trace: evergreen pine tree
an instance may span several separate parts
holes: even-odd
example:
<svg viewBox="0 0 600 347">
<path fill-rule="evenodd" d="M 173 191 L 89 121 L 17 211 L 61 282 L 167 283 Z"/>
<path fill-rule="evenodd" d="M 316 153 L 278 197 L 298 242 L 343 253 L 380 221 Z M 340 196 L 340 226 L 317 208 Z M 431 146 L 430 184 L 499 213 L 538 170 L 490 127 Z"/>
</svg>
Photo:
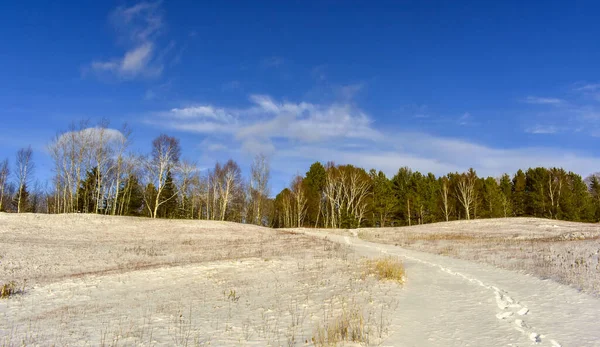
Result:
<svg viewBox="0 0 600 347">
<path fill-rule="evenodd" d="M 374 217 L 372 221 L 372 225 L 382 227 L 388 226 L 389 222 L 392 220 L 393 216 L 396 212 L 397 206 L 397 200 L 394 196 L 391 182 L 382 171 L 376 172 L 374 169 L 369 172 L 373 183 L 372 188 L 373 197 L 371 210 Z"/>
<path fill-rule="evenodd" d="M 162 194 L 161 192 L 160 202 L 165 201 L 159 206 L 158 213 L 158 218 L 167 218 L 171 219 L 179 217 L 178 208 L 179 204 L 178 203 L 177 191 L 172 176 L 171 171 L 167 171 L 167 176 L 165 180 L 165 184 Z"/>
<path fill-rule="evenodd" d="M 88 171 L 87 170 L 84 180 L 82 180 L 78 189 L 77 199 L 77 210 L 82 213 L 93 213 L 96 211 L 97 197 L 97 191 L 99 188 L 97 187 L 98 177 L 98 172 L 97 167 L 95 167 Z"/>
<path fill-rule="evenodd" d="M 30 195 L 27 187 L 27 183 L 24 183 L 21 188 L 20 192 L 14 195 L 13 203 L 14 209 L 23 212 L 32 212 L 30 208 Z M 21 205 L 19 207 L 19 201 Z M 20 195 L 20 199 L 19 199 L 19 195 Z"/>
<path fill-rule="evenodd" d="M 143 203 L 143 215 L 148 217 L 152 217 L 152 211 L 154 211 L 154 204 L 156 200 L 157 192 L 157 190 L 155 186 L 151 183 L 150 183 L 146 186 L 144 195 L 146 198 Z"/>
<path fill-rule="evenodd" d="M 145 212 L 142 210 L 144 202 L 143 193 L 143 189 L 139 182 L 138 178 L 134 175 L 129 175 L 124 192 L 125 196 L 123 200 L 124 207 L 123 212 L 124 215 L 133 216 L 137 216 L 141 215 Z"/>
<path fill-rule="evenodd" d="M 310 167 L 308 172 L 306 172 L 306 176 L 303 181 L 306 193 L 307 201 L 307 206 L 306 223 L 311 226 L 315 226 L 322 225 L 323 221 L 322 214 L 321 198 L 326 180 L 326 171 L 324 166 L 319 162 L 315 162 Z"/>
<path fill-rule="evenodd" d="M 600 221 L 600 180 L 597 175 L 593 175 L 588 178 L 589 182 L 589 191 L 591 196 L 591 200 L 594 217 L 593 216 L 593 221 L 596 222 Z"/>
<path fill-rule="evenodd" d="M 508 217 L 513 215 L 513 209 L 512 205 L 513 201 L 512 194 L 512 183 L 508 174 L 504 174 L 500 179 L 499 187 L 502 195 L 501 194 L 502 217 Z"/>
<path fill-rule="evenodd" d="M 520 168 L 513 178 L 512 191 L 512 201 L 513 211 L 514 215 L 519 217 L 525 215 L 526 211 L 526 200 L 525 202 L 526 194 L 525 190 L 526 188 L 526 177 L 524 172 Z"/>
<path fill-rule="evenodd" d="M 411 201 L 413 198 L 413 193 L 411 189 L 411 183 L 413 174 L 412 170 L 407 167 L 402 167 L 392 179 L 392 187 L 397 201 L 398 211 L 396 218 L 400 225 L 412 225 L 412 213 L 411 209 L 414 210 L 414 207 Z"/>
</svg>

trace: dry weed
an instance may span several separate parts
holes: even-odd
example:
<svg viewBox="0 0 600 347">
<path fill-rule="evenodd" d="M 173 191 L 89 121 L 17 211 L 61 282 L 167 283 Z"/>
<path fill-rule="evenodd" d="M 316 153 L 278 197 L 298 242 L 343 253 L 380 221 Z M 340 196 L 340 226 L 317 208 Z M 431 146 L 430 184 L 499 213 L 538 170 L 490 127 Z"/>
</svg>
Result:
<svg viewBox="0 0 600 347">
<path fill-rule="evenodd" d="M 349 310 L 345 310 L 338 316 L 328 322 L 324 325 L 318 326 L 314 335 L 312 341 L 315 346 L 335 346 L 343 342 L 348 341 L 362 343 L 367 342 L 367 335 L 365 331 L 365 320 L 362 311 L 356 308 L 353 308 Z"/>
<path fill-rule="evenodd" d="M 18 288 L 16 282 L 12 281 L 4 284 L 0 284 L 0 298 L 8 298 L 15 295 L 23 293 L 24 289 L 22 288 Z"/>
<path fill-rule="evenodd" d="M 380 280 L 387 280 L 394 281 L 400 284 L 403 284 L 405 279 L 405 271 L 403 263 L 397 258 L 396 258 L 390 256 L 383 258 L 366 260 L 365 266 L 367 275 L 374 275 Z"/>
</svg>

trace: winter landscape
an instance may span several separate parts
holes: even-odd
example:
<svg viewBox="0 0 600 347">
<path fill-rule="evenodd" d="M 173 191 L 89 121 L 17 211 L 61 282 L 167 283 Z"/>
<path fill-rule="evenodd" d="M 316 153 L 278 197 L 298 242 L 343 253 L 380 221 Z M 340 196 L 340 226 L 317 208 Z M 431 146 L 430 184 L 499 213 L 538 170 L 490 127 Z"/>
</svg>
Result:
<svg viewBox="0 0 600 347">
<path fill-rule="evenodd" d="M 0 300 L 0 346 L 45 345 L 157 346 L 162 345 L 193 346 L 511 346 L 600 346 L 600 331 L 596 328 L 600 312 L 597 287 L 600 226 L 538 219 L 504 219 L 450 222 L 416 227 L 349 230 L 299 229 L 273 229 L 227 222 L 167 220 L 75 214 L 55 215 L 25 214 L 0 214 L 0 279 L 15 283 L 16 293 Z M 403 262 L 405 273 L 395 280 L 379 276 L 370 265 L 381 259 Z M 548 255 L 546 249 L 552 249 L 562 263 L 550 262 L 541 270 L 537 262 Z M 450 240 L 458 240 L 454 250 L 448 250 Z M 474 230 L 483 240 L 471 240 Z"/>
<path fill-rule="evenodd" d="M 600 47 L 600 2 L 594 1 L 281 1 L 108 0 L 80 1 L 3 1 L 0 13 L 0 346 L 360 346 L 405 347 L 491 346 L 600 347 Z"/>
</svg>

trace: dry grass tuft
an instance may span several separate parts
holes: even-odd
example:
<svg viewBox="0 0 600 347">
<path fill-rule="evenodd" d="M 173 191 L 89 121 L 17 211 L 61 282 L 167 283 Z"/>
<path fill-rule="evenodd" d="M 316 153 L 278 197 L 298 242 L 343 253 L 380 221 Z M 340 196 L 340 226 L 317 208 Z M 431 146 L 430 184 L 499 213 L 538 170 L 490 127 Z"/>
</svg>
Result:
<svg viewBox="0 0 600 347">
<path fill-rule="evenodd" d="M 366 270 L 368 275 L 374 274 L 380 280 L 386 280 L 395 281 L 400 284 L 403 284 L 405 279 L 405 271 L 403 263 L 397 258 L 389 256 L 388 257 L 371 260 L 366 260 Z"/>
<path fill-rule="evenodd" d="M 316 346 L 335 346 L 341 342 L 348 341 L 360 343 L 364 343 L 368 341 L 368 337 L 365 326 L 365 320 L 362 312 L 355 308 L 350 310 L 344 310 L 339 316 L 322 326 L 317 327 L 315 335 L 312 339 L 313 344 Z"/>
<path fill-rule="evenodd" d="M 18 289 L 15 282 L 11 281 L 2 285 L 0 285 L 0 298 L 7 298 L 14 295 L 18 294 L 22 292 L 22 289 Z"/>
</svg>

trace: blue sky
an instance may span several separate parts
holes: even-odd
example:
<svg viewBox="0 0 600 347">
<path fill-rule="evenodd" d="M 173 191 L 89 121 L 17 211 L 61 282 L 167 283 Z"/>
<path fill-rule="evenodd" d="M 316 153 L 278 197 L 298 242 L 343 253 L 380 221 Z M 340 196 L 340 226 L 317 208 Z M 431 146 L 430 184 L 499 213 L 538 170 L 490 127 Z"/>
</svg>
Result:
<svg viewBox="0 0 600 347">
<path fill-rule="evenodd" d="M 13 158 L 18 148 L 32 144 L 40 179 L 49 177 L 51 167 L 45 148 L 53 136 L 74 121 L 90 119 L 92 123 L 106 117 L 117 130 L 125 121 L 134 129 L 135 151 L 148 153 L 151 139 L 163 132 L 181 138 L 184 156 L 205 168 L 233 157 L 247 172 L 252 157 L 260 151 L 270 156 L 273 169 L 273 191 L 285 186 L 295 173 L 304 173 L 314 160 L 348 163 L 381 169 L 391 176 L 401 165 L 437 174 L 474 168 L 482 175 L 496 175 L 531 166 L 561 166 L 584 175 L 600 170 L 600 90 L 598 2 L 437 1 L 391 2 L 271 1 L 208 2 L 188 1 L 138 2 L 105 1 L 87 2 L 64 1 L 11 2 L 1 5 L 0 26 L 3 46 L 0 53 L 0 158 Z"/>
</svg>

